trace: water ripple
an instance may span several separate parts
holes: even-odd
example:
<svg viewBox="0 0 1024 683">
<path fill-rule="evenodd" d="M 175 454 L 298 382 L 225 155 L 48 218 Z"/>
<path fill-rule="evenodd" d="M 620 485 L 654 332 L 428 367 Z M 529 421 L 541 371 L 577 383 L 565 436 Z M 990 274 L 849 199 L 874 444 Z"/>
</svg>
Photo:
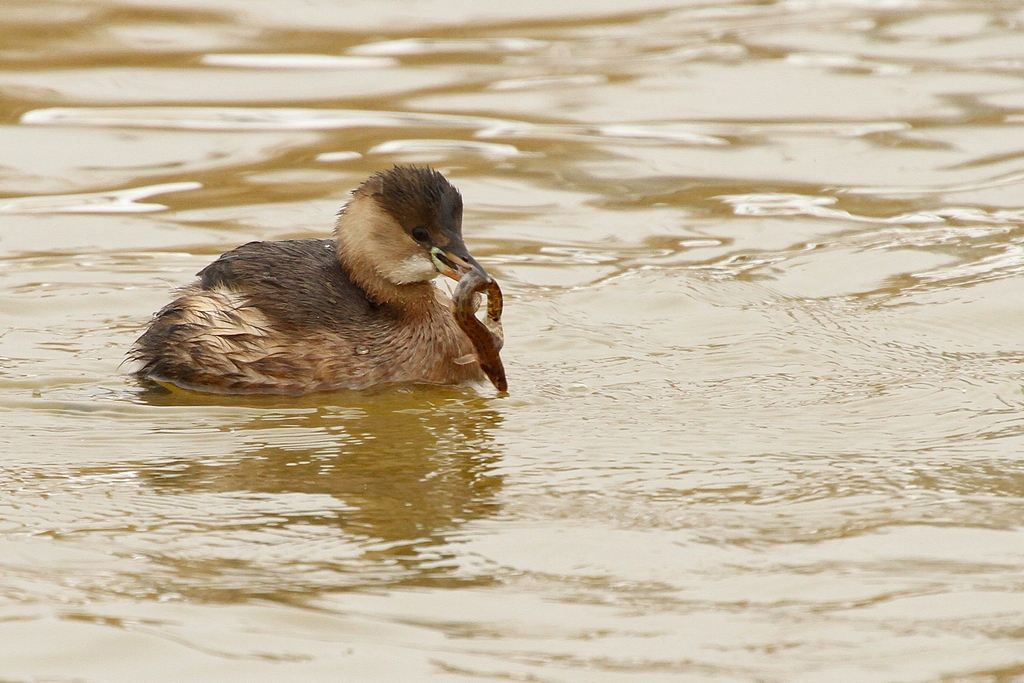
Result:
<svg viewBox="0 0 1024 683">
<path fill-rule="evenodd" d="M 29 111 L 22 115 L 20 122 L 26 125 L 69 125 L 132 128 L 150 128 L 208 130 L 326 130 L 361 127 L 399 127 L 420 126 L 452 128 L 486 129 L 505 124 L 502 120 L 468 116 L 362 110 L 239 107 L 120 107 L 98 108 L 81 107 L 77 108 L 52 108 Z"/>
<path fill-rule="evenodd" d="M 109 192 L 23 197 L 0 200 L 0 213 L 145 213 L 167 210 L 167 206 L 155 203 L 144 203 L 136 201 L 156 195 L 200 189 L 203 184 L 196 182 L 178 182 L 159 184 Z"/>
<path fill-rule="evenodd" d="M 398 65 L 397 60 L 381 57 L 342 56 L 318 54 L 270 54 L 256 53 L 250 54 L 232 53 L 206 54 L 201 59 L 201 64 L 208 66 L 259 69 L 369 69 L 394 67 Z"/>
<path fill-rule="evenodd" d="M 349 49 L 349 54 L 360 56 L 409 56 L 469 53 L 491 54 L 496 53 L 525 53 L 538 51 L 548 46 L 548 42 L 524 38 L 458 39 L 407 38 L 396 40 L 363 44 Z"/>
<path fill-rule="evenodd" d="M 837 197 L 807 195 L 787 193 L 758 193 L 735 195 L 721 195 L 717 198 L 732 206 L 735 214 L 743 216 L 809 216 L 881 224 L 938 223 L 953 221 L 1005 224 L 1017 224 L 1024 221 L 1024 209 L 1000 210 L 990 211 L 975 207 L 946 207 L 882 217 L 859 215 L 842 209 L 830 208 L 839 201 Z"/>
</svg>

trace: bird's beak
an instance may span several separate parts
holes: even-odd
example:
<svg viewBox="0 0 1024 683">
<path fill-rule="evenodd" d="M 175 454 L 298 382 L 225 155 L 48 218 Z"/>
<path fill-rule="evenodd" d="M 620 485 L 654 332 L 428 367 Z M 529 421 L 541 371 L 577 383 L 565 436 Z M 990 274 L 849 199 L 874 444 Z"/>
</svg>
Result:
<svg viewBox="0 0 1024 683">
<path fill-rule="evenodd" d="M 446 250 L 439 247 L 432 247 L 430 251 L 431 259 L 436 269 L 444 275 L 458 281 L 466 274 L 472 271 L 476 271 L 484 277 L 486 281 L 491 281 L 490 277 L 479 263 L 470 255 L 462 244 L 453 246 Z"/>
</svg>

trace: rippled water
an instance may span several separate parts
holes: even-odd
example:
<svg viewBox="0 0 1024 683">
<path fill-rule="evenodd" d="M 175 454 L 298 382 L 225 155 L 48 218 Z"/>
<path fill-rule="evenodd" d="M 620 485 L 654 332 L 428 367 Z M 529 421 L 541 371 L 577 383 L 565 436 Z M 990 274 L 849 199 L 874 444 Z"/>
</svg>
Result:
<svg viewBox="0 0 1024 683">
<path fill-rule="evenodd" d="M 1024 681 L 1024 293 L 1024 11 L 1016 1 L 650 2 L 406 2 L 263 0 L 5 0 L 0 9 L 0 680 L 7 681 L 631 681 Z M 151 314 L 216 255 L 247 240 L 326 236 L 347 192 L 370 173 L 400 162 L 433 163 L 464 192 L 467 243 L 504 287 L 508 398 L 477 388 L 411 388 L 293 398 L 221 397 L 150 391 L 129 377 L 122 357 Z"/>
</svg>

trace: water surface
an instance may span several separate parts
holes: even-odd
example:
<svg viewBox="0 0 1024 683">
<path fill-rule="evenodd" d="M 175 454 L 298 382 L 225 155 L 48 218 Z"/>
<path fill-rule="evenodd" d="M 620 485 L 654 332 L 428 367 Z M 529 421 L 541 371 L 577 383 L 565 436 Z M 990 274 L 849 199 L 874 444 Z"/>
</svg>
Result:
<svg viewBox="0 0 1024 683">
<path fill-rule="evenodd" d="M 209 0 L 9 0 L 0 9 L 0 677 L 4 682 L 227 681 L 925 681 L 971 683 L 1024 681 L 1024 418 L 1024 11 L 1013 2 L 581 2 L 400 3 Z M 324 237 L 353 186 L 393 163 L 432 163 L 463 191 L 466 242 L 505 290 L 507 398 L 485 387 L 393 389 L 292 398 L 228 397 L 153 390 L 130 378 L 123 355 L 153 312 L 218 254 L 248 240 Z"/>
</svg>

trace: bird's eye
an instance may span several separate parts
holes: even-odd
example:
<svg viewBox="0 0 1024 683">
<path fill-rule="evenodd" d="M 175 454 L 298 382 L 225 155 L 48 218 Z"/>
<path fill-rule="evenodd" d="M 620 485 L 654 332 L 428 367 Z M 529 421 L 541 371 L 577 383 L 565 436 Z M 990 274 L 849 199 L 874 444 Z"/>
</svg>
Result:
<svg viewBox="0 0 1024 683">
<path fill-rule="evenodd" d="M 423 243 L 427 242 L 429 238 L 429 234 L 426 228 L 422 227 L 417 227 L 412 230 L 412 237 L 417 241 Z"/>
</svg>

